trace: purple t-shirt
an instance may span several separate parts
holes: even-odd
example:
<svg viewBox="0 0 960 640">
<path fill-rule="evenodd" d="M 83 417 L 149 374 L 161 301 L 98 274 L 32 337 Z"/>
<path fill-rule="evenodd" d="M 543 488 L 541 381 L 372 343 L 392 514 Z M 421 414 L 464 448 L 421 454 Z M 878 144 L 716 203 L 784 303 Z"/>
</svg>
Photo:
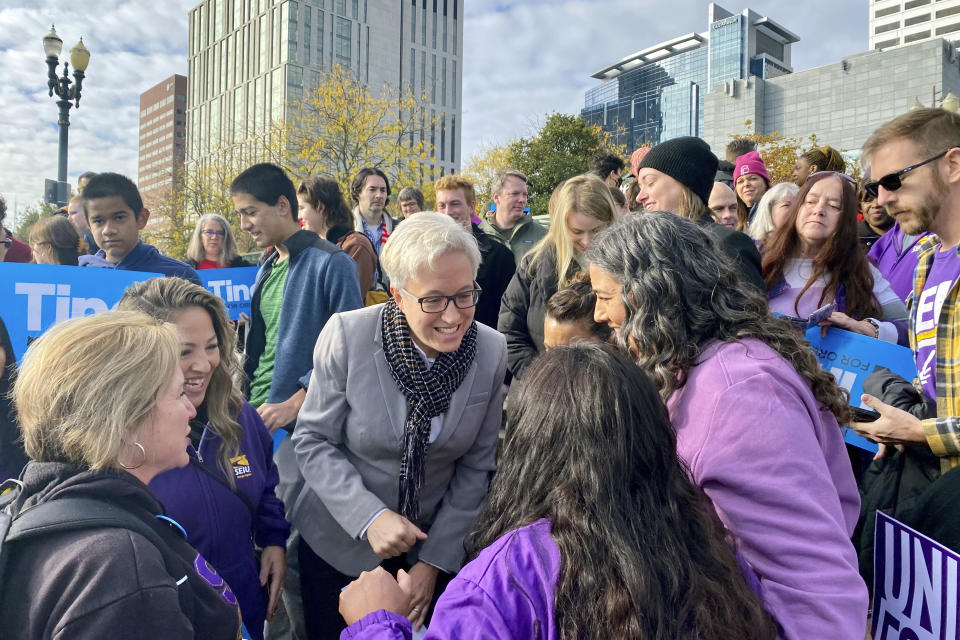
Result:
<svg viewBox="0 0 960 640">
<path fill-rule="evenodd" d="M 918 261 L 919 241 L 930 234 L 926 233 L 915 236 L 905 235 L 897 223 L 885 234 L 873 244 L 868 253 L 867 257 L 877 268 L 899 297 L 905 302 L 913 290 L 914 274 Z"/>
<path fill-rule="evenodd" d="M 915 331 L 917 344 L 916 355 L 916 363 L 920 382 L 924 392 L 932 399 L 936 399 L 936 343 L 939 315 L 944 301 L 949 294 L 960 272 L 960 257 L 956 248 L 941 251 L 938 247 L 921 294 L 916 302 Z"/>
</svg>

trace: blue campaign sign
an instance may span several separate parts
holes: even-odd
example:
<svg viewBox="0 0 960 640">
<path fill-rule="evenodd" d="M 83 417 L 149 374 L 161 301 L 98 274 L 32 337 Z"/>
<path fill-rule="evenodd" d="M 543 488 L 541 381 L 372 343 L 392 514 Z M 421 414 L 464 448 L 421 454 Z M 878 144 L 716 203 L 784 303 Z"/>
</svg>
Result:
<svg viewBox="0 0 960 640">
<path fill-rule="evenodd" d="M 863 382 L 876 366 L 883 366 L 911 382 L 917 375 L 913 352 L 908 348 L 832 327 L 828 329 L 825 336 L 821 337 L 821 327 L 813 327 L 804 334 L 815 352 L 822 367 L 834 376 L 839 385 L 850 391 L 850 405 L 871 410 L 859 400 L 863 392 Z M 845 427 L 845 442 L 872 451 L 877 451 L 877 445 L 856 434 L 853 430 Z"/>
<path fill-rule="evenodd" d="M 34 264 L 0 263 L 0 315 L 9 333 L 16 358 L 21 359 L 29 343 L 56 322 L 70 318 L 90 315 L 111 309 L 117 304 L 126 288 L 132 283 L 162 276 L 161 274 L 98 268 Z"/>
<path fill-rule="evenodd" d="M 873 603 L 870 635 L 876 640 L 954 640 L 958 637 L 960 614 L 958 607 L 958 564 L 960 556 L 945 546 L 878 511 L 875 526 Z"/>
<path fill-rule="evenodd" d="M 238 267 L 234 268 L 199 270 L 198 274 L 205 287 L 222 299 L 225 303 L 231 320 L 239 320 L 240 313 L 250 314 L 251 294 L 259 267 Z"/>
</svg>

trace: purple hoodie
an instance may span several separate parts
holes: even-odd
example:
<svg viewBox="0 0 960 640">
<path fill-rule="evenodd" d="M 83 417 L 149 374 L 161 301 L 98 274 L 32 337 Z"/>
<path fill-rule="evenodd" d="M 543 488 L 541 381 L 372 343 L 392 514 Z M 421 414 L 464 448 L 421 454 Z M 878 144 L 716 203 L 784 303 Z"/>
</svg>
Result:
<svg viewBox="0 0 960 640">
<path fill-rule="evenodd" d="M 285 518 L 284 505 L 274 492 L 278 479 L 278 470 L 273 461 L 273 440 L 255 409 L 245 401 L 236 419 L 244 430 L 238 455 L 231 460 L 237 490 L 243 493 L 256 510 L 255 520 L 250 508 L 235 492 L 199 467 L 199 463 L 222 477 L 218 462 L 220 440 L 209 428 L 204 431 L 199 447 L 199 460 L 191 447 L 191 464 L 159 474 L 150 484 L 150 489 L 166 509 L 167 514 L 179 522 L 187 531 L 188 541 L 228 583 L 238 599 L 244 624 L 254 639 L 262 639 L 266 608 L 266 600 L 259 582 L 259 566 L 256 560 L 253 544 L 260 546 L 284 546 L 291 527 Z"/>
<path fill-rule="evenodd" d="M 859 515 L 859 496 L 839 425 L 833 415 L 816 401 L 808 382 L 778 353 L 754 338 L 732 343 L 713 342 L 705 345 L 696 365 L 689 369 L 685 385 L 673 393 L 667 404 L 677 435 L 679 456 L 689 467 L 693 481 L 710 497 L 722 521 L 737 540 L 738 551 L 760 578 L 761 600 L 782 627 L 781 638 L 792 640 L 829 637 L 833 640 L 863 640 L 867 619 L 868 591 L 858 572 L 857 557 L 850 538 Z"/>
<path fill-rule="evenodd" d="M 913 291 L 915 270 L 918 263 L 918 255 L 921 240 L 931 234 L 925 233 L 914 237 L 904 249 L 905 235 L 897 222 L 893 227 L 889 230 L 873 244 L 867 255 L 868 259 L 873 263 L 889 283 L 896 294 L 905 302 Z"/>
<path fill-rule="evenodd" d="M 551 640 L 557 637 L 554 612 L 554 596 L 560 568 L 560 553 L 551 536 L 549 520 L 542 519 L 504 535 L 468 563 L 450 583 L 438 601 L 425 640 L 454 638 L 461 640 L 496 638 L 500 639 Z M 369 614 L 341 632 L 341 640 L 350 640 L 357 638 L 381 640 L 411 638 L 411 624 L 406 618 L 392 612 L 381 610 Z"/>
</svg>

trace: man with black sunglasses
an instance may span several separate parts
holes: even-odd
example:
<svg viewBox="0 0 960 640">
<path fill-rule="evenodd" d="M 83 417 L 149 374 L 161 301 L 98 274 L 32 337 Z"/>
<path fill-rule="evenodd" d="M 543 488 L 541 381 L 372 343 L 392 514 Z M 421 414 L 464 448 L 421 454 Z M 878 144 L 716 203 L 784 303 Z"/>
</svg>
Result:
<svg viewBox="0 0 960 640">
<path fill-rule="evenodd" d="M 939 109 L 916 109 L 880 127 L 863 146 L 863 162 L 869 166 L 872 179 L 865 187 L 897 222 L 904 233 L 914 235 L 928 231 L 934 234 L 922 240 L 910 300 L 910 343 L 916 357 L 920 391 L 938 402 L 937 416 L 922 420 L 867 395 L 862 399 L 881 414 L 873 423 L 854 423 L 856 431 L 883 445 L 924 445 L 938 457 L 943 473 L 960 465 L 960 253 L 960 115 Z"/>
</svg>

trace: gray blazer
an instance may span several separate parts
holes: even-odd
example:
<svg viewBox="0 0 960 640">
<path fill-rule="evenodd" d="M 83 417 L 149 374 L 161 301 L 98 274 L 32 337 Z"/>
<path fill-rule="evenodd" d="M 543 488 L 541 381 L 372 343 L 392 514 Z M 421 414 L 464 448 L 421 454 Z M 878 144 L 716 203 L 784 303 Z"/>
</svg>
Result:
<svg viewBox="0 0 960 640">
<path fill-rule="evenodd" d="M 301 478 L 299 490 L 287 508 L 287 517 L 314 551 L 342 574 L 356 576 L 382 562 L 366 541 L 359 538 L 364 526 L 383 508 L 398 511 L 401 444 L 408 403 L 392 378 L 383 350 L 381 336 L 382 305 L 334 314 L 322 330 L 313 353 L 314 369 L 292 438 Z M 478 322 L 476 358 L 450 402 L 439 437 L 428 448 L 425 463 L 425 479 L 421 491 L 421 520 L 415 523 L 429 536 L 407 554 L 411 563 L 421 560 L 451 573 L 457 573 L 464 559 L 464 539 L 483 503 L 493 471 L 502 413 L 501 387 L 506 369 L 506 348 L 504 336 Z"/>
</svg>

